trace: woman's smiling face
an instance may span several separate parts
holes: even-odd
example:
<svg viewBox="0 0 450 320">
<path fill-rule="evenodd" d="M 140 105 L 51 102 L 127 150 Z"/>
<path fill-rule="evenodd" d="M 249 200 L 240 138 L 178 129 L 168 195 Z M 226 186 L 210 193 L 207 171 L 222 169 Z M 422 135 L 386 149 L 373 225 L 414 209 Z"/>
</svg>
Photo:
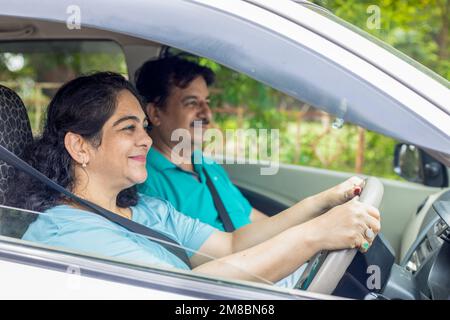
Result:
<svg viewBox="0 0 450 320">
<path fill-rule="evenodd" d="M 114 114 L 107 120 L 102 129 L 101 145 L 96 148 L 90 148 L 89 162 L 86 168 L 89 177 L 94 177 L 103 181 L 113 187 L 117 187 L 123 189 L 145 181 L 147 177 L 146 162 L 147 154 L 152 144 L 152 141 L 148 134 L 146 129 L 148 124 L 147 118 L 139 102 L 133 94 L 127 90 L 122 90 L 117 97 L 117 105 Z"/>
</svg>

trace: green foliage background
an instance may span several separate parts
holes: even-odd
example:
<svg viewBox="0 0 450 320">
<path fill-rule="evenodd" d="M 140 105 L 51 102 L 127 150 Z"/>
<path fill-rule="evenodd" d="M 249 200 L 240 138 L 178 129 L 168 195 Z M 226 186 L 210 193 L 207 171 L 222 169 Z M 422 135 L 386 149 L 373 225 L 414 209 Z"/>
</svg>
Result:
<svg viewBox="0 0 450 320">
<path fill-rule="evenodd" d="M 328 9 L 339 17 L 382 40 L 449 80 L 450 79 L 449 40 L 450 22 L 450 0 L 444 0 L 328 0 L 314 0 L 313 2 Z M 380 19 L 380 28 L 370 28 L 371 17 L 374 11 L 372 6 L 379 7 Z"/>
</svg>

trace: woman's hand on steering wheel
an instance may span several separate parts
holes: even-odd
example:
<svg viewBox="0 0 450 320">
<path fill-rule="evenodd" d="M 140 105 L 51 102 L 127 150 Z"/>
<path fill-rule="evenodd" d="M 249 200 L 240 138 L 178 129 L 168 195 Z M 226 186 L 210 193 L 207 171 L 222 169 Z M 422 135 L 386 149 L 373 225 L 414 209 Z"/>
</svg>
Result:
<svg viewBox="0 0 450 320">
<path fill-rule="evenodd" d="M 324 191 L 321 195 L 322 202 L 324 209 L 323 211 L 327 211 L 332 208 L 339 205 L 343 204 L 349 201 L 355 197 L 361 194 L 362 190 L 364 187 L 364 179 L 357 176 L 353 176 L 345 181 L 331 188 Z"/>
<path fill-rule="evenodd" d="M 375 236 L 380 230 L 380 214 L 377 208 L 363 203 L 359 201 L 359 195 L 341 205 L 336 206 L 327 212 L 309 222 L 314 224 L 315 237 L 319 244 L 320 250 L 335 250 L 353 248 L 358 248 L 362 252 L 367 251 L 373 241 Z M 348 185 L 351 179 L 343 183 Z"/>
</svg>

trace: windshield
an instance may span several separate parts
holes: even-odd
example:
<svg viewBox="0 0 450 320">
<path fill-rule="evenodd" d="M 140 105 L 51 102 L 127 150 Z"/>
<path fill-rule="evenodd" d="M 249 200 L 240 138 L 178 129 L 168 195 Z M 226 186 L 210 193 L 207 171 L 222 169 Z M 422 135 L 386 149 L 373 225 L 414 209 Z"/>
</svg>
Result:
<svg viewBox="0 0 450 320">
<path fill-rule="evenodd" d="M 383 48 L 427 75 L 448 88 L 450 88 L 450 82 L 442 76 L 418 62 L 406 54 L 399 50 L 406 50 L 406 46 L 411 45 L 411 42 L 416 41 L 413 39 L 407 39 L 408 35 L 403 32 L 400 28 L 393 30 L 390 34 L 382 36 L 382 40 L 351 23 L 344 20 L 331 12 L 326 8 L 334 9 L 334 6 L 339 7 L 339 5 L 325 1 L 316 1 L 321 5 L 305 1 L 294 1 L 301 5 L 308 8 L 329 19 L 341 25 L 362 36 L 368 40 Z M 399 49 L 393 47 L 389 42 L 392 42 L 394 37 L 402 37 L 406 39 L 402 43 L 398 43 Z M 352 9 L 348 6 L 342 6 L 341 10 L 344 14 L 344 8 Z M 433 43 L 427 43 L 427 46 L 433 46 Z M 363 16 L 361 21 L 366 19 L 367 16 Z M 369 6 L 370 5 L 365 5 L 364 9 Z M 422 49 L 417 47 L 416 51 Z M 444 61 L 443 64 L 449 63 Z M 354 13 L 354 17 L 358 13 Z M 407 27 L 411 29 L 415 27 Z"/>
</svg>

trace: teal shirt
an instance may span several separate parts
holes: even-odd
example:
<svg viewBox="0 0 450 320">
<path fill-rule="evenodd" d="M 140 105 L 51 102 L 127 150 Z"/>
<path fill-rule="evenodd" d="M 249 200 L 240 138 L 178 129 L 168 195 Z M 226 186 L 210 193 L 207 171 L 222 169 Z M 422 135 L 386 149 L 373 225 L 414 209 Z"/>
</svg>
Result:
<svg viewBox="0 0 450 320">
<path fill-rule="evenodd" d="M 143 236 L 135 234 L 97 214 L 63 205 L 59 205 L 48 210 L 29 226 L 22 239 L 91 255 L 117 258 L 129 262 L 140 264 L 189 270 L 188 266 L 176 256 L 154 241 L 150 240 Z M 177 212 L 169 202 L 159 199 L 139 194 L 140 198 L 137 206 L 131 207 L 132 213 L 132 220 L 162 233 L 175 240 L 181 245 L 192 250 L 198 250 L 202 245 L 216 229 L 199 221 Z M 186 250 L 189 257 L 193 255 L 194 251 Z"/>
<path fill-rule="evenodd" d="M 157 196 L 170 202 L 178 211 L 190 216 L 221 230 L 225 230 L 214 204 L 212 196 L 206 184 L 206 179 L 203 170 L 207 171 L 235 227 L 238 228 L 250 223 L 250 215 L 252 207 L 248 201 L 234 185 L 223 168 L 211 159 L 201 155 L 201 152 L 195 153 L 202 162 L 201 164 L 194 164 L 194 169 L 195 173 L 186 171 L 175 165 L 154 148 L 151 148 L 147 157 L 147 163 L 148 179 L 143 183 L 137 187 L 140 192 L 150 196 Z"/>
</svg>

